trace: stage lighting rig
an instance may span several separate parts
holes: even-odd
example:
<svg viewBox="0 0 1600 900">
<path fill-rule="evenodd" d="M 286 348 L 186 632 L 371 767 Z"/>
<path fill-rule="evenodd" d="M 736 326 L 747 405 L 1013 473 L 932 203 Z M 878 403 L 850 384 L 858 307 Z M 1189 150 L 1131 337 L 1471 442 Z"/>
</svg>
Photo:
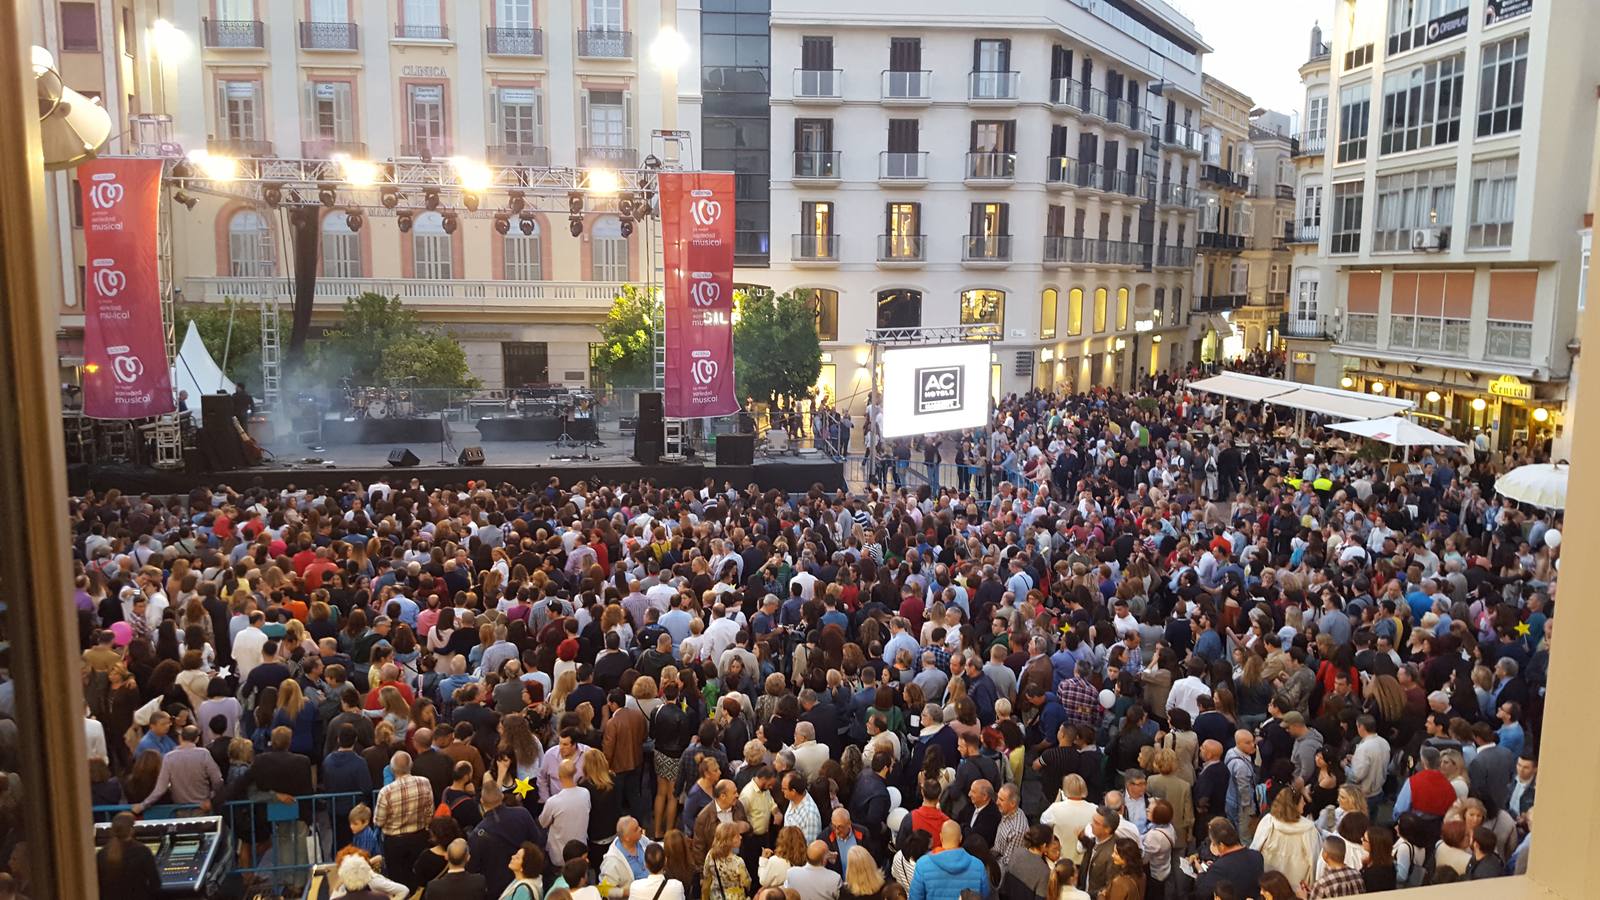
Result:
<svg viewBox="0 0 1600 900">
<path fill-rule="evenodd" d="M 509 234 L 511 226 L 510 218 L 504 214 L 498 214 L 494 216 L 494 229 L 496 233 L 503 236 Z"/>
<path fill-rule="evenodd" d="M 526 207 L 526 199 L 524 191 L 508 191 L 508 207 L 513 214 L 521 214 Z"/>
<path fill-rule="evenodd" d="M 318 186 L 318 199 L 322 206 L 329 208 L 333 208 L 336 204 L 337 198 L 337 185 L 330 183 L 323 183 Z"/>
<path fill-rule="evenodd" d="M 355 232 L 359 232 L 364 223 L 364 214 L 356 207 L 352 206 L 347 208 L 346 219 L 346 224 L 350 231 Z"/>
<path fill-rule="evenodd" d="M 572 191 L 567 194 L 569 214 L 576 216 L 582 214 L 584 207 L 584 194 L 580 191 Z"/>
<path fill-rule="evenodd" d="M 433 188 L 429 188 L 424 190 L 425 208 L 431 211 L 437 210 L 441 203 L 441 199 L 440 190 Z"/>
<path fill-rule="evenodd" d="M 475 193 L 465 192 L 462 198 L 464 207 L 470 212 L 476 212 L 480 207 L 480 195 Z"/>
<path fill-rule="evenodd" d="M 441 215 L 441 225 L 443 230 L 446 235 L 454 235 L 458 229 L 459 221 L 457 214 L 451 212 L 447 212 Z"/>
<path fill-rule="evenodd" d="M 399 200 L 399 194 L 397 189 L 392 186 L 385 186 L 379 191 L 380 203 L 384 208 L 392 210 L 398 206 Z"/>
<path fill-rule="evenodd" d="M 173 196 L 174 201 L 182 205 L 192 212 L 198 202 L 196 198 L 179 189 Z"/>
<path fill-rule="evenodd" d="M 282 185 L 274 183 L 269 183 L 263 186 L 263 199 L 269 208 L 277 209 L 281 205 L 283 197 L 282 190 Z"/>
<path fill-rule="evenodd" d="M 571 215 L 569 218 L 569 232 L 574 238 L 579 237 L 583 234 L 584 226 L 583 219 L 581 215 Z"/>
<path fill-rule="evenodd" d="M 631 217 L 621 217 L 619 224 L 619 230 L 621 237 L 625 239 L 630 238 L 634 230 L 633 221 Z"/>
<path fill-rule="evenodd" d="M 534 232 L 536 223 L 531 215 L 524 214 L 519 221 L 519 230 L 525 236 L 531 236 Z"/>
<path fill-rule="evenodd" d="M 413 216 L 410 211 L 399 213 L 396 218 L 398 228 L 401 234 L 405 234 L 411 231 L 413 223 Z"/>
</svg>

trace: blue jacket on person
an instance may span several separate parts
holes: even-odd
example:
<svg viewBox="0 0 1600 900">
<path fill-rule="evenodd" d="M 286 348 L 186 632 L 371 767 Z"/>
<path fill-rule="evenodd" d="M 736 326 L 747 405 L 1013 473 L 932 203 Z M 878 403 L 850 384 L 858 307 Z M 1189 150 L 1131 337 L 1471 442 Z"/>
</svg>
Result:
<svg viewBox="0 0 1600 900">
<path fill-rule="evenodd" d="M 991 891 L 987 872 L 983 863 L 964 849 L 954 848 L 924 855 L 915 866 L 907 900 L 959 900 L 963 890 L 970 889 L 978 891 L 982 897 L 989 898 Z"/>
<path fill-rule="evenodd" d="M 976 707 L 980 723 L 986 727 L 993 724 L 995 720 L 995 703 L 999 696 L 995 684 L 986 676 L 980 673 L 976 678 L 964 676 L 967 682 L 968 694 Z"/>
</svg>

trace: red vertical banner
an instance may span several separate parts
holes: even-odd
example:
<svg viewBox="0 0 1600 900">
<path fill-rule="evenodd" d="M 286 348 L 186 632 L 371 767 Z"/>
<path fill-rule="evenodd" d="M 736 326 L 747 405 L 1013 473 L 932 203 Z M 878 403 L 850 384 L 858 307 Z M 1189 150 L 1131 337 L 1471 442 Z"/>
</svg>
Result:
<svg viewBox="0 0 1600 900">
<path fill-rule="evenodd" d="M 85 233 L 86 272 L 84 411 L 90 417 L 104 419 L 136 419 L 173 412 L 175 408 L 166 343 L 162 323 L 158 274 L 158 205 L 163 161 L 138 159 L 96 159 L 78 166 Z"/>
<path fill-rule="evenodd" d="M 664 412 L 667 417 L 686 418 L 728 415 L 739 410 L 734 377 L 732 325 L 734 248 L 734 176 L 729 173 L 664 173 L 659 176 L 659 199 L 663 226 L 666 342 Z"/>
</svg>

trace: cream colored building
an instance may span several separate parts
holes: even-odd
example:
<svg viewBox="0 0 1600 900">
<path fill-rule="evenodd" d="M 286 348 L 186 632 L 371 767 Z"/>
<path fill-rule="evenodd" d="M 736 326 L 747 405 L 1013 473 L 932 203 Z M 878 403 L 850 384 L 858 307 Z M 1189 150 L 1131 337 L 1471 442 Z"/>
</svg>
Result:
<svg viewBox="0 0 1600 900">
<path fill-rule="evenodd" d="M 229 156 L 322 159 L 338 153 L 378 162 L 453 157 L 504 164 L 633 168 L 652 150 L 652 131 L 675 125 L 676 72 L 660 72 L 649 62 L 650 41 L 677 16 L 674 4 L 639 0 L 213 0 L 159 5 L 166 24 L 156 25 L 155 2 L 48 2 L 39 8 L 46 35 L 57 26 L 55 45 L 69 83 L 86 90 L 115 83 L 118 102 L 107 105 L 120 132 L 135 114 L 166 114 L 159 136 L 185 153 L 200 149 Z M 620 284 L 645 279 L 643 228 L 626 238 L 617 215 L 585 210 L 581 236 L 570 236 L 565 208 L 533 214 L 533 233 L 496 234 L 491 211 L 426 210 L 421 198 L 405 198 L 395 211 L 373 210 L 353 232 L 343 208 L 324 210 L 315 325 L 331 324 L 344 297 L 367 290 L 398 295 L 427 321 L 459 338 L 473 371 L 489 388 L 539 381 L 587 384 L 590 346 Z M 286 213 L 200 194 L 192 210 L 175 204 L 170 213 L 174 286 L 185 302 L 218 302 L 227 297 L 288 300 Z M 60 22 L 93 19 L 99 43 L 79 49 L 61 46 Z M 110 152 L 132 152 L 131 139 L 157 134 L 153 125 L 112 146 Z M 68 308 L 62 322 L 69 335 L 81 322 L 81 311 Z M 81 233 L 72 230 L 73 266 L 81 265 Z M 398 213 L 412 212 L 410 233 L 401 233 Z M 122 53 L 129 28 L 134 36 L 132 56 Z M 66 179 L 57 175 L 58 211 Z M 447 235 L 446 213 L 458 214 Z"/>
<path fill-rule="evenodd" d="M 1250 113 L 1254 105 L 1249 97 L 1208 74 L 1203 78 L 1205 103 L 1201 118 L 1202 154 L 1199 175 L 1200 220 L 1198 225 L 1199 283 L 1195 306 L 1194 358 L 1208 363 L 1245 352 L 1245 332 L 1234 324 L 1248 298 L 1249 265 L 1241 255 L 1254 229 L 1254 204 L 1249 195 L 1255 176 L 1254 148 L 1250 136 Z"/>
<path fill-rule="evenodd" d="M 1266 110 L 1253 110 L 1250 121 L 1249 136 L 1255 167 L 1248 196 L 1251 207 L 1251 228 L 1241 257 L 1248 270 L 1246 304 L 1235 313 L 1233 323 L 1246 351 L 1277 348 L 1285 311 L 1291 255 L 1288 249 L 1288 231 L 1294 208 L 1295 172 L 1289 116 Z"/>
</svg>

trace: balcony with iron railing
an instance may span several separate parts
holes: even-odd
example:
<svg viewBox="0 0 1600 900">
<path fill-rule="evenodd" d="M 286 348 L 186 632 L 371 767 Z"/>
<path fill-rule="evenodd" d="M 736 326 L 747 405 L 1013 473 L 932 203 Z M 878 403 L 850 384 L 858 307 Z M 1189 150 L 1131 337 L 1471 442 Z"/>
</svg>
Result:
<svg viewBox="0 0 1600 900">
<path fill-rule="evenodd" d="M 354 158 L 366 157 L 367 151 L 366 142 L 351 140 L 343 140 L 327 138 L 302 140 L 301 146 L 302 157 L 309 159 L 327 159 L 339 154 L 347 155 Z"/>
<path fill-rule="evenodd" d="M 423 41 L 449 41 L 449 31 L 448 26 L 442 23 L 433 24 L 419 23 L 397 23 L 395 29 L 395 37 L 400 40 Z"/>
<path fill-rule="evenodd" d="M 301 21 L 299 25 L 300 48 L 307 50 L 334 51 L 354 51 L 359 49 L 359 25 L 352 22 L 329 22 Z"/>
<path fill-rule="evenodd" d="M 1278 183 L 1273 186 L 1273 196 L 1278 200 L 1284 200 L 1293 201 L 1295 198 L 1295 187 L 1291 184 Z M 1265 185 L 1258 185 L 1259 188 Z"/>
<path fill-rule="evenodd" d="M 1238 252 L 1243 250 L 1245 241 L 1244 236 L 1216 231 L 1202 230 L 1197 233 L 1197 241 L 1199 249 L 1203 250 L 1229 252 Z"/>
<path fill-rule="evenodd" d="M 453 145 L 450 140 L 443 138 L 426 138 L 424 139 L 415 139 L 403 143 L 398 147 L 397 156 L 401 158 L 407 158 L 427 160 L 441 159 L 453 155 Z"/>
<path fill-rule="evenodd" d="M 1009 263 L 1012 258 L 1012 235 L 964 235 L 962 261 L 970 263 Z"/>
<path fill-rule="evenodd" d="M 588 165 L 607 166 L 615 168 L 636 168 L 639 159 L 637 149 L 629 147 L 599 146 L 595 147 L 578 147 L 578 158 L 581 164 Z"/>
<path fill-rule="evenodd" d="M 1070 265 L 1128 267 L 1141 267 L 1149 259 L 1148 246 L 1139 243 L 1105 239 L 1047 235 L 1044 240 L 1043 259 L 1047 265 Z"/>
<path fill-rule="evenodd" d="M 1018 98 L 1020 73 L 1013 71 L 971 71 L 969 75 L 969 101 L 978 102 L 1015 102 Z"/>
<path fill-rule="evenodd" d="M 1288 313 L 1283 313 L 1279 315 L 1278 329 L 1281 335 L 1294 338 L 1328 341 L 1338 341 L 1337 329 L 1330 316 L 1324 315 L 1304 316 Z"/>
<path fill-rule="evenodd" d="M 491 26 L 486 28 L 486 52 L 491 55 L 523 57 L 539 57 L 544 55 L 544 33 L 541 28 L 531 27 L 495 27 Z"/>
<path fill-rule="evenodd" d="M 1016 154 L 1011 152 L 987 152 L 975 151 L 967 153 L 964 179 L 969 182 L 1002 183 L 1014 182 L 1016 174 Z"/>
<path fill-rule="evenodd" d="M 549 149 L 545 146 L 526 143 L 490 144 L 486 149 L 487 162 L 494 165 L 524 166 L 545 168 L 549 166 Z"/>
<path fill-rule="evenodd" d="M 1162 269 L 1193 269 L 1196 255 L 1195 247 L 1166 246 L 1159 246 L 1155 248 L 1154 267 Z"/>
<path fill-rule="evenodd" d="M 571 309 L 591 314 L 596 322 L 603 319 L 623 285 L 615 283 L 538 281 L 383 279 L 318 277 L 315 284 L 314 308 L 336 312 L 347 298 L 369 293 L 400 297 L 408 306 L 424 313 L 462 313 L 483 312 L 547 314 Z M 277 277 L 223 277 L 186 277 L 183 284 L 185 300 L 220 304 L 226 298 L 250 300 L 294 296 L 293 279 Z"/>
<path fill-rule="evenodd" d="M 1246 305 L 1247 295 L 1242 294 L 1217 294 L 1197 295 L 1194 299 L 1193 311 L 1203 313 L 1231 311 L 1236 310 Z"/>
<path fill-rule="evenodd" d="M 793 99 L 798 102 L 838 102 L 842 96 L 842 69 L 812 69 L 798 68 L 793 71 Z"/>
<path fill-rule="evenodd" d="M 202 18 L 202 27 L 204 46 L 211 49 L 260 49 L 265 47 L 265 23 L 260 20 L 225 20 Z"/>
<path fill-rule="evenodd" d="M 1322 226 L 1320 222 L 1302 221 L 1298 223 L 1291 223 L 1286 236 L 1287 241 L 1292 244 L 1315 244 L 1320 242 Z"/>
<path fill-rule="evenodd" d="M 1327 137 L 1326 131 L 1318 131 L 1316 132 L 1302 132 L 1296 139 L 1294 153 L 1295 157 L 1312 157 L 1324 155 Z"/>
<path fill-rule="evenodd" d="M 1200 180 L 1225 190 L 1248 191 L 1250 180 L 1247 176 L 1224 167 L 1210 164 L 1201 166 Z"/>
<path fill-rule="evenodd" d="M 608 29 L 580 29 L 577 33 L 577 54 L 579 58 L 602 59 L 630 59 L 634 57 L 633 35 L 632 31 Z"/>
<path fill-rule="evenodd" d="M 919 234 L 880 234 L 877 243 L 877 261 L 883 264 L 916 264 L 925 261 L 926 236 Z"/>
<path fill-rule="evenodd" d="M 925 104 L 931 100 L 931 71 L 924 70 L 916 71 L 885 70 L 881 74 L 881 103 L 886 105 Z"/>
<path fill-rule="evenodd" d="M 792 260 L 798 262 L 838 262 L 838 236 L 834 234 L 811 234 L 793 234 L 793 247 Z"/>
<path fill-rule="evenodd" d="M 820 181 L 837 181 L 840 177 L 840 169 L 841 151 L 836 150 L 814 151 L 798 150 L 793 152 L 793 178 L 798 179 Z"/>
<path fill-rule="evenodd" d="M 907 152 L 889 151 L 880 151 L 879 182 L 886 184 L 908 184 L 912 185 L 924 183 L 928 180 L 928 151 Z"/>
<path fill-rule="evenodd" d="M 209 152 L 238 157 L 269 157 L 274 155 L 273 143 L 267 139 L 214 137 L 207 140 L 207 148 Z"/>
</svg>

